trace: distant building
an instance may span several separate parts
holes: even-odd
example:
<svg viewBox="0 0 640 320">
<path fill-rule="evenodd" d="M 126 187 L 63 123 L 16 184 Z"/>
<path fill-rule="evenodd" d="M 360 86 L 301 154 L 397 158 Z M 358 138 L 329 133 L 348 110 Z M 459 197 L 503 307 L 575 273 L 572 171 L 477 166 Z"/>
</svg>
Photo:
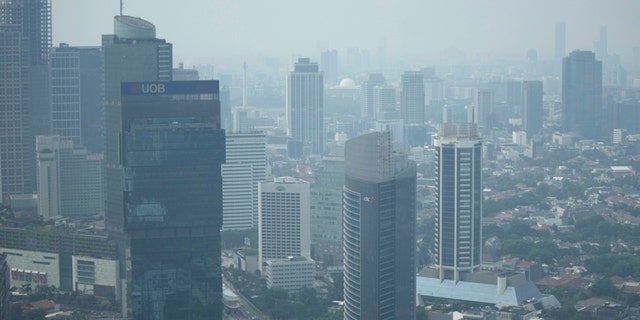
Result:
<svg viewBox="0 0 640 320">
<path fill-rule="evenodd" d="M 397 109 L 396 96 L 396 87 L 384 85 L 380 85 L 373 88 L 373 100 L 374 118 L 375 120 L 398 119 L 401 117 Z"/>
<path fill-rule="evenodd" d="M 345 147 L 345 181 L 343 191 L 344 297 L 344 319 L 413 319 L 415 315 L 415 256 L 416 182 L 416 166 L 402 154 L 393 152 L 390 132 L 374 132 L 353 138 L 347 141 Z"/>
<path fill-rule="evenodd" d="M 114 34 L 102 36 L 104 100 L 106 148 L 105 152 L 106 204 L 106 225 L 108 230 L 119 233 L 123 233 L 124 227 L 123 196 L 124 181 L 119 150 L 121 128 L 121 82 L 132 81 L 170 81 L 172 74 L 172 44 L 156 37 L 156 30 L 153 24 L 143 19 L 129 16 L 115 16 L 114 21 Z"/>
<path fill-rule="evenodd" d="M 258 250 L 252 249 L 238 249 L 234 250 L 234 256 L 233 254 L 234 263 L 236 267 L 246 272 L 253 274 L 257 271 L 261 270 L 258 264 Z"/>
<path fill-rule="evenodd" d="M 223 195 L 223 230 L 244 229 L 250 229 L 258 226 L 258 183 L 265 180 L 267 168 L 266 157 L 266 137 L 264 132 L 255 132 L 251 133 L 226 133 L 226 162 L 222 165 Z"/>
<path fill-rule="evenodd" d="M 328 266 L 341 266 L 343 258 L 342 241 L 343 237 L 342 230 L 342 190 L 344 183 L 344 159 L 341 157 L 324 157 L 320 166 L 314 170 L 314 178 L 315 182 L 310 186 L 311 198 L 311 204 L 310 208 L 311 216 L 311 233 L 312 257 L 317 261 L 322 261 Z"/>
<path fill-rule="evenodd" d="M 611 102 L 612 114 L 613 119 L 611 128 L 625 130 L 629 134 L 636 134 L 640 133 L 640 101 L 631 99 L 626 100 Z"/>
<path fill-rule="evenodd" d="M 125 229 L 130 243 L 130 291 L 131 311 L 133 319 L 183 319 L 222 318 L 221 230 L 223 218 L 222 183 L 221 167 L 225 160 L 225 132 L 220 127 L 220 108 L 218 80 L 203 81 L 131 82 L 123 82 L 121 86 L 122 93 L 120 151 L 124 182 L 123 188 Z"/>
<path fill-rule="evenodd" d="M 477 124 L 478 128 L 482 135 L 488 137 L 493 128 L 494 120 L 493 114 L 494 104 L 494 99 L 493 92 L 488 90 L 478 90 L 476 93 L 476 97 L 474 106 L 470 112 L 468 119 L 468 121 Z"/>
<path fill-rule="evenodd" d="M 368 119 L 373 119 L 375 115 L 374 95 L 374 91 L 376 87 L 383 86 L 387 83 L 383 75 L 379 73 L 373 73 L 367 75 L 367 77 L 361 86 L 361 95 L 360 100 L 361 104 L 360 113 L 361 117 Z"/>
<path fill-rule="evenodd" d="M 583 138 L 588 139 L 600 140 L 603 136 L 602 87 L 602 62 L 595 59 L 595 53 L 588 51 L 581 51 L 575 50 L 563 59 L 562 86 L 562 128 L 564 132 L 575 134 Z"/>
<path fill-rule="evenodd" d="M 425 120 L 425 106 L 424 104 L 425 98 L 423 76 L 421 71 L 407 71 L 402 74 L 401 79 L 400 111 L 401 117 L 406 125 L 415 124 L 424 124 Z"/>
<path fill-rule="evenodd" d="M 320 62 L 320 69 L 324 75 L 325 84 L 329 87 L 338 83 L 338 50 L 328 50 L 321 53 Z"/>
<path fill-rule="evenodd" d="M 51 120 L 52 134 L 59 135 L 65 139 L 71 139 L 74 144 L 83 146 L 94 153 L 104 152 L 104 118 L 102 112 L 102 99 L 101 95 L 102 83 L 101 47 L 73 47 L 63 43 L 51 50 Z"/>
<path fill-rule="evenodd" d="M 268 288 L 279 288 L 287 290 L 290 293 L 295 293 L 304 288 L 313 288 L 315 277 L 315 263 L 313 260 L 306 257 L 291 257 L 284 259 L 271 259 L 266 261 L 265 272 L 266 280 Z"/>
<path fill-rule="evenodd" d="M 527 135 L 527 139 L 530 139 L 541 132 L 543 123 L 543 83 L 540 81 L 524 81 L 522 85 L 522 106 L 523 128 Z"/>
<path fill-rule="evenodd" d="M 71 226 L 15 228 L 2 226 L 0 230 L 0 254 L 4 252 L 11 271 L 10 283 L 12 287 L 19 287 L 25 284 L 38 285 L 52 285 L 65 292 L 79 291 L 91 294 L 109 296 L 114 295 L 118 300 L 122 298 L 120 277 L 115 245 L 104 233 L 75 229 Z"/>
<path fill-rule="evenodd" d="M 436 151 L 436 214 L 435 237 L 435 263 L 439 271 L 439 277 L 440 281 L 447 279 L 452 280 L 456 283 L 460 280 L 461 274 L 471 272 L 479 269 L 481 264 L 482 250 L 481 224 L 482 212 L 482 141 L 477 133 L 475 124 L 469 123 L 444 123 L 437 137 L 433 138 Z"/>
<path fill-rule="evenodd" d="M 301 256 L 310 258 L 310 245 L 311 241 L 310 222 L 310 185 L 305 181 L 290 177 L 278 177 L 271 181 L 259 182 L 259 228 L 258 232 L 259 238 L 259 264 L 262 269 L 270 259 L 283 259 L 292 256 Z"/>
<path fill-rule="evenodd" d="M 292 138 L 310 146 L 312 154 L 321 155 L 324 153 L 324 149 L 323 102 L 324 98 L 323 81 L 323 73 L 319 71 L 317 62 L 312 63 L 309 58 L 299 58 L 294 66 L 294 70 L 290 72 L 287 78 L 286 103 L 286 114 L 288 126 L 288 135 Z"/>
<path fill-rule="evenodd" d="M 104 212 L 104 201 L 102 188 L 103 184 L 102 172 L 103 158 L 102 154 L 91 154 L 83 146 L 74 144 L 72 140 L 63 139 L 58 135 L 36 137 L 36 143 L 38 162 L 38 188 L 39 214 L 46 219 L 61 216 L 61 217 L 84 218 Z"/>
<path fill-rule="evenodd" d="M 438 279 L 437 270 L 425 269 L 417 276 L 417 293 L 426 304 L 444 300 L 450 303 L 459 302 L 507 308 L 519 307 L 533 303 L 539 303 L 539 309 L 551 309 L 561 307 L 559 302 L 553 295 L 547 296 L 543 295 L 533 282 L 527 280 L 524 274 L 514 273 L 503 273 L 499 274 L 488 271 L 481 271 L 465 274 L 459 281 Z"/>
<path fill-rule="evenodd" d="M 0 140 L 0 193 L 6 200 L 10 195 L 31 194 L 36 190 L 36 178 L 35 135 L 50 134 L 51 117 L 49 98 L 49 53 L 51 46 L 51 0 L 32 0 L 30 1 L 0 1 L 0 83 Z"/>
<path fill-rule="evenodd" d="M 184 66 L 182 62 L 181 61 L 178 68 L 174 68 L 172 71 L 172 80 L 177 81 L 193 81 L 200 80 L 199 74 L 197 69 L 192 69 L 184 68 Z"/>
</svg>

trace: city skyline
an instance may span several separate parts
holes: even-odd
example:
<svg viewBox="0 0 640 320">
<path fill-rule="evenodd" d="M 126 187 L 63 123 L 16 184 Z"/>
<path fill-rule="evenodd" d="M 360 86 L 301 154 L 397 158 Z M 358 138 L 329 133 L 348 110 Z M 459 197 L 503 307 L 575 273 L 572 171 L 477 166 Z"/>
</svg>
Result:
<svg viewBox="0 0 640 320">
<path fill-rule="evenodd" d="M 551 58 L 554 53 L 554 27 L 556 22 L 563 21 L 566 26 L 566 52 L 576 49 L 591 50 L 598 39 L 601 26 L 608 26 L 609 52 L 620 54 L 624 59 L 630 56 L 631 48 L 639 44 L 629 43 L 629 39 L 640 31 L 640 22 L 636 21 L 634 13 L 640 11 L 640 3 L 633 1 L 618 1 L 615 5 L 597 1 L 564 1 L 559 3 L 550 1 L 479 1 L 475 2 L 457 1 L 442 3 L 402 2 L 371 2 L 354 1 L 346 4 L 332 1 L 315 8 L 317 15 L 287 14 L 287 8 L 295 8 L 295 2 L 287 0 L 267 4 L 235 2 L 209 3 L 205 1 L 193 1 L 189 7 L 177 2 L 162 3 L 164 10 L 147 10 L 152 6 L 157 7 L 157 3 L 147 0 L 124 2 L 123 14 L 139 17 L 151 21 L 158 26 L 160 36 L 175 40 L 176 50 L 175 59 L 191 63 L 213 62 L 232 55 L 250 57 L 260 54 L 308 55 L 335 48 L 342 53 L 350 47 L 366 48 L 373 54 L 384 43 L 388 56 L 404 58 L 435 57 L 446 58 L 453 52 L 464 55 L 508 53 L 524 57 L 527 50 L 537 49 L 541 58 Z M 53 44 L 65 42 L 75 46 L 99 44 L 101 34 L 110 34 L 112 17 L 119 14 L 119 1 L 92 3 L 67 0 L 53 2 Z M 229 30 L 234 32 L 219 32 L 215 45 L 184 34 L 197 34 L 207 29 L 214 30 Z M 292 28 L 293 25 L 305 25 L 307 28 Z M 77 25 L 86 27 L 79 31 Z"/>
</svg>

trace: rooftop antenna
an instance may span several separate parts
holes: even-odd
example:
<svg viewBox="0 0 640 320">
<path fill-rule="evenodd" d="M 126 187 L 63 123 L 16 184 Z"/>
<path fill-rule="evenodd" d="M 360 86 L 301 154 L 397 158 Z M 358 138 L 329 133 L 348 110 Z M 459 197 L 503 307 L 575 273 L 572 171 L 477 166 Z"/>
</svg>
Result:
<svg viewBox="0 0 640 320">
<path fill-rule="evenodd" d="M 124 15 L 123 14 L 123 0 L 120 0 L 120 16 Z"/>
<path fill-rule="evenodd" d="M 243 102 L 242 106 L 245 107 L 247 106 L 247 90 L 246 92 L 247 86 L 247 66 L 246 61 L 244 61 L 243 66 L 243 90 L 242 94 Z"/>
</svg>

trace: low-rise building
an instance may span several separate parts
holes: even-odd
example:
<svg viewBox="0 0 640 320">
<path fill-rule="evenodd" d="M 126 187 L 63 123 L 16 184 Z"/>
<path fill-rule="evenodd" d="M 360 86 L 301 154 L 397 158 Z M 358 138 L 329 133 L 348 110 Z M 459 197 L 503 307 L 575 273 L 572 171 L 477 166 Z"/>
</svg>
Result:
<svg viewBox="0 0 640 320">
<path fill-rule="evenodd" d="M 121 298 L 120 275 L 115 244 L 109 241 L 107 235 L 98 231 L 94 232 L 62 226 L 44 226 L 24 228 L 3 227 L 0 230 L 0 254 L 6 254 L 6 259 L 10 272 L 9 282 L 11 287 L 19 287 L 28 284 L 34 287 L 40 285 L 54 286 L 60 290 L 68 292 L 77 291 L 87 294 L 91 294 Z"/>
<path fill-rule="evenodd" d="M 300 256 L 296 257 L 290 257 L 286 259 L 277 259 L 267 260 L 265 270 L 268 288 L 281 288 L 286 290 L 291 293 L 294 293 L 303 288 L 307 287 L 311 288 L 313 285 L 315 277 L 315 261 L 305 257 Z"/>
</svg>

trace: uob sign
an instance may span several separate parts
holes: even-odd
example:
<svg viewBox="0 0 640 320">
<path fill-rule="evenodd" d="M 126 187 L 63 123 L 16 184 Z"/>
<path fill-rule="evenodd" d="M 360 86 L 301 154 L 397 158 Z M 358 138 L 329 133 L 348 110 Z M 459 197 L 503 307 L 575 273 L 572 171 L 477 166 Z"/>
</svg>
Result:
<svg viewBox="0 0 640 320">
<path fill-rule="evenodd" d="M 141 92 L 145 94 L 160 94 L 165 93 L 165 84 L 159 83 L 160 84 L 154 83 L 145 83 L 141 84 Z"/>
</svg>

